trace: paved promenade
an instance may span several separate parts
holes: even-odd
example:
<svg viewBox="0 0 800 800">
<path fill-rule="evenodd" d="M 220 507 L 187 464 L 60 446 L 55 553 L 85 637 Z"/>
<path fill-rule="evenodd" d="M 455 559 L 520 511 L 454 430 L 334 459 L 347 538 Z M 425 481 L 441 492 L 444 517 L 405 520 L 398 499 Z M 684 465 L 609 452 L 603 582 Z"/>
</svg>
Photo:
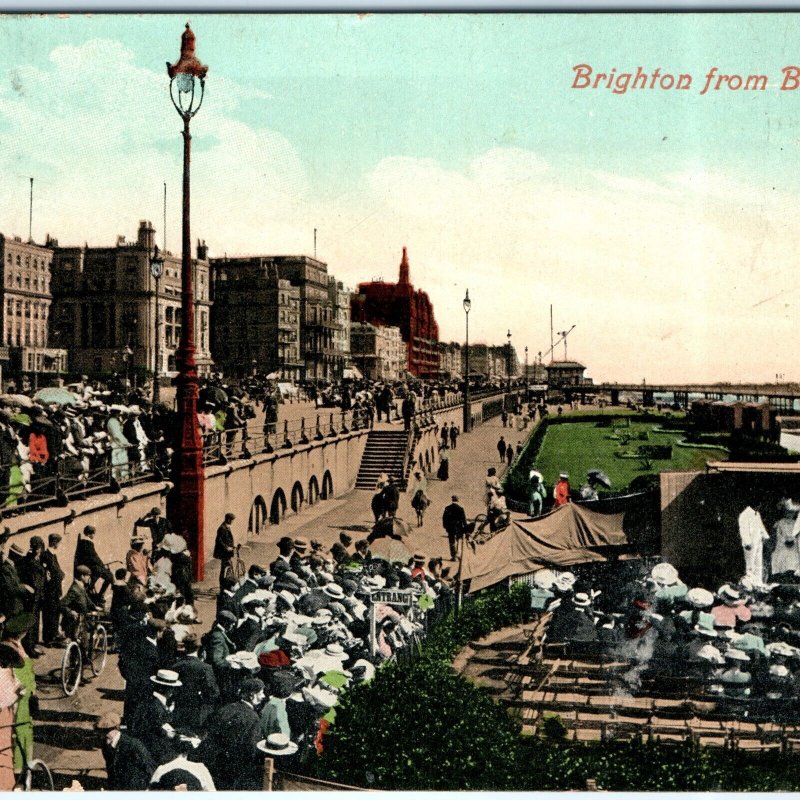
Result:
<svg viewBox="0 0 800 800">
<path fill-rule="evenodd" d="M 428 495 L 432 502 L 426 513 L 423 527 L 416 528 L 416 515 L 412 507 L 410 493 L 401 493 L 398 517 L 411 524 L 411 533 L 404 544 L 411 553 L 419 551 L 431 557 L 449 558 L 449 547 L 441 523 L 442 511 L 456 493 L 470 520 L 484 511 L 484 483 L 488 467 L 498 467 L 498 475 L 502 476 L 508 467 L 499 463 L 496 445 L 501 434 L 516 447 L 518 442 L 525 441 L 531 430 L 521 431 L 504 429 L 499 417 L 477 427 L 471 433 L 459 436 L 456 451 L 450 451 L 450 478 L 446 482 L 429 475 Z M 356 540 L 367 536 L 374 524 L 370 507 L 373 491 L 355 490 L 341 498 L 320 502 L 314 506 L 305 508 L 298 514 L 289 514 L 280 525 L 267 527 L 262 535 L 246 539 L 247 520 L 237 519 L 234 523 L 234 534 L 238 543 L 243 543 L 242 558 L 246 564 L 257 563 L 267 566 L 277 555 L 276 541 L 284 535 L 317 539 L 328 547 L 338 540 L 340 531 L 347 531 Z M 205 579 L 200 586 L 210 588 L 218 585 L 219 562 L 212 560 L 206 564 Z"/>
<path fill-rule="evenodd" d="M 103 674 L 89 684 L 81 687 L 73 698 L 64 697 L 59 681 L 59 667 L 63 649 L 49 649 L 35 663 L 42 716 L 35 724 L 35 754 L 50 765 L 56 775 L 58 787 L 68 785 L 73 778 L 80 780 L 85 788 L 98 788 L 105 777 L 104 764 L 92 726 L 97 716 L 110 709 L 121 714 L 124 683 L 118 672 L 116 655 L 110 655 Z M 501 476 L 507 467 L 498 463 L 496 445 L 501 433 L 515 446 L 531 432 L 504 430 L 498 417 L 459 437 L 457 449 L 450 452 L 450 480 L 443 482 L 431 477 L 428 493 L 432 501 L 422 528 L 417 528 L 408 493 L 401 493 L 399 516 L 413 525 L 405 547 L 411 552 L 419 550 L 431 557 L 449 558 L 447 540 L 441 525 L 442 510 L 457 493 L 470 519 L 483 511 L 483 488 L 487 468 L 496 465 Z M 340 531 L 347 530 L 354 540 L 365 537 L 372 528 L 371 491 L 353 491 L 344 497 L 321 502 L 285 519 L 279 526 L 271 526 L 257 539 L 246 540 L 247 519 L 237 519 L 234 524 L 235 539 L 248 547 L 241 552 L 246 565 L 256 562 L 266 567 L 277 555 L 276 542 L 281 536 L 288 535 L 320 539 L 327 547 L 337 541 Z M 199 594 L 196 606 L 200 619 L 197 629 L 201 633 L 210 627 L 214 614 L 214 597 L 218 583 L 218 562 L 213 560 L 207 564 L 205 580 L 197 588 L 210 590 Z M 281 408 L 294 419 L 313 410 L 311 404 L 296 404 Z M 225 509 L 206 509 L 206 513 L 219 513 L 220 519 Z"/>
</svg>

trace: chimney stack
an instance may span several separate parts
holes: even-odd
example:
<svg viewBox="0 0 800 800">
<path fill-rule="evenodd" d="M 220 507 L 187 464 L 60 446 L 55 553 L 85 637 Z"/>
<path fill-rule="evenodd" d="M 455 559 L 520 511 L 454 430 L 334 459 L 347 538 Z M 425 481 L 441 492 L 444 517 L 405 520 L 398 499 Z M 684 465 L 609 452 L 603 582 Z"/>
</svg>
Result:
<svg viewBox="0 0 800 800">
<path fill-rule="evenodd" d="M 149 252 L 153 250 L 155 243 L 155 231 L 150 221 L 144 220 L 139 221 L 139 227 L 137 239 L 137 244 L 145 249 Z"/>
</svg>

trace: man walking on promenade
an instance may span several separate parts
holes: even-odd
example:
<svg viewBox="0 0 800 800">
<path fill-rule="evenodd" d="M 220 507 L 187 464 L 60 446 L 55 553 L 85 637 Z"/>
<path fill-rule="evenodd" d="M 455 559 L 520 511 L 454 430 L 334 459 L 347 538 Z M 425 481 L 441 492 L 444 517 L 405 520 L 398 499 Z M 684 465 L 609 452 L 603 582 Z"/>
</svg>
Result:
<svg viewBox="0 0 800 800">
<path fill-rule="evenodd" d="M 459 540 L 466 534 L 467 522 L 465 511 L 459 503 L 459 499 L 457 495 L 453 495 L 451 504 L 446 507 L 443 513 L 442 523 L 447 534 L 450 552 L 450 560 L 456 560 L 458 544 Z"/>
<path fill-rule="evenodd" d="M 506 450 L 506 443 L 504 437 L 502 434 L 497 444 L 497 448 L 500 462 L 503 463 L 505 462 Z"/>
<path fill-rule="evenodd" d="M 215 544 L 213 553 L 213 557 L 220 560 L 220 586 L 222 590 L 222 579 L 231 563 L 235 550 L 233 533 L 231 528 L 231 524 L 235 519 L 235 515 L 230 512 L 225 514 L 224 520 L 217 530 Z"/>
</svg>

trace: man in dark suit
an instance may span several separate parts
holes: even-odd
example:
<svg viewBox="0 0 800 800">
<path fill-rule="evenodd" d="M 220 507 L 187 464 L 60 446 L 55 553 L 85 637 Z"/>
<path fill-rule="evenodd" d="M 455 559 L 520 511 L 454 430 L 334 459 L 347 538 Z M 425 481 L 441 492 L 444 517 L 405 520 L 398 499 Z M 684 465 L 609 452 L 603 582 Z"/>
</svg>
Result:
<svg viewBox="0 0 800 800">
<path fill-rule="evenodd" d="M 57 550 L 62 538 L 60 534 L 49 534 L 48 539 L 48 547 L 42 555 L 42 562 L 46 571 L 46 575 L 42 600 L 42 638 L 46 646 L 57 646 L 61 644 L 59 639 L 60 603 L 62 597 L 64 572 L 60 566 L 57 554 Z"/>
<path fill-rule="evenodd" d="M 235 580 L 231 577 L 223 576 L 220 580 L 220 591 L 217 597 L 216 609 L 217 613 L 224 610 L 231 612 L 235 617 L 239 616 L 241 611 L 239 603 L 234 598 L 234 588 L 236 584 Z"/>
<path fill-rule="evenodd" d="M 45 549 L 43 538 L 34 535 L 30 540 L 28 553 L 21 559 L 18 569 L 20 580 L 33 588 L 33 592 L 28 594 L 25 605 L 27 610 L 34 615 L 33 623 L 28 629 L 22 641 L 23 646 L 27 654 L 32 658 L 38 658 L 43 654 L 37 647 L 39 640 L 40 617 L 46 579 L 46 569 L 41 559 Z"/>
<path fill-rule="evenodd" d="M 158 548 L 165 535 L 172 531 L 171 523 L 163 516 L 160 507 L 153 507 L 149 512 L 134 523 L 136 527 L 149 527 L 151 534 L 152 548 L 153 552 Z"/>
<path fill-rule="evenodd" d="M 160 653 L 158 645 L 158 633 L 165 623 L 161 620 L 149 620 L 144 631 L 144 635 L 135 636 L 134 631 L 128 631 L 132 639 L 121 648 L 119 663 L 119 669 L 126 682 L 125 693 L 124 716 L 126 724 L 130 724 L 138 707 L 152 692 L 151 676 L 157 673 L 160 665 Z"/>
<path fill-rule="evenodd" d="M 211 773 L 217 790 L 239 790 L 260 791 L 263 786 L 263 763 L 265 755 L 256 745 L 262 738 L 260 715 L 256 710 L 265 698 L 264 684 L 259 678 L 245 678 L 241 684 L 240 700 L 226 705 L 211 718 L 206 738 L 190 759 L 204 763 Z"/>
<path fill-rule="evenodd" d="M 213 668 L 218 685 L 223 695 L 228 697 L 232 688 L 230 677 L 231 668 L 226 659 L 228 655 L 236 652 L 236 644 L 230 639 L 230 634 L 235 627 L 237 620 L 235 615 L 228 611 L 221 611 L 218 615 L 214 626 L 204 637 L 203 641 L 206 661 Z"/>
<path fill-rule="evenodd" d="M 266 570 L 257 564 L 253 564 L 249 567 L 247 575 L 240 586 L 233 592 L 233 599 L 236 604 L 241 604 L 243 598 L 260 588 L 258 580 L 266 575 Z"/>
<path fill-rule="evenodd" d="M 220 560 L 220 582 L 231 562 L 235 551 L 234 539 L 231 524 L 235 519 L 235 515 L 229 512 L 225 514 L 223 523 L 219 526 L 216 535 L 213 557 Z"/>
<path fill-rule="evenodd" d="M 175 690 L 183 686 L 178 675 L 174 670 L 160 669 L 149 678 L 151 690 L 149 696 L 138 705 L 130 723 L 130 734 L 142 742 L 158 766 L 171 761 L 177 754 L 171 740 L 177 735 L 173 725 L 173 712 L 174 708 L 173 697 Z"/>
<path fill-rule="evenodd" d="M 121 722 L 119 715 L 108 711 L 95 724 L 95 728 L 102 738 L 101 746 L 106 765 L 108 779 L 107 789 L 121 791 L 146 790 L 157 766 L 146 748 L 141 741 L 120 730 Z"/>
<path fill-rule="evenodd" d="M 33 592 L 32 588 L 21 582 L 14 562 L 8 558 L 8 543 L 10 539 L 10 533 L 6 531 L 0 534 L 0 614 L 8 620 L 23 613 L 25 598 Z"/>
<path fill-rule="evenodd" d="M 290 562 L 294 549 L 294 541 L 291 537 L 283 536 L 277 543 L 279 554 L 277 558 L 270 564 L 270 574 L 276 577 L 283 573 L 291 570 Z"/>
<path fill-rule="evenodd" d="M 174 699 L 175 704 L 174 717 L 176 727 L 188 729 L 197 733 L 203 729 L 209 716 L 213 711 L 220 697 L 220 691 L 212 667 L 198 658 L 199 643 L 195 634 L 189 634 L 183 639 L 184 655 L 174 664 L 174 669 L 183 685 L 175 692 Z"/>
<path fill-rule="evenodd" d="M 87 566 L 91 572 L 91 581 L 89 585 L 89 591 L 93 594 L 98 580 L 102 578 L 102 583 L 96 595 L 97 600 L 102 600 L 106 590 L 113 582 L 113 576 L 97 554 L 94 543 L 94 537 L 96 530 L 93 526 L 89 525 L 84 527 L 83 536 L 78 539 L 75 554 L 73 567 L 75 570 L 79 566 Z"/>
<path fill-rule="evenodd" d="M 442 523 L 444 528 L 447 533 L 450 552 L 450 560 L 455 560 L 457 555 L 458 542 L 465 535 L 467 527 L 467 520 L 465 512 L 463 508 L 459 503 L 459 499 L 457 495 L 453 495 L 451 504 L 446 507 L 443 513 Z"/>
<path fill-rule="evenodd" d="M 77 634 L 80 622 L 89 611 L 98 610 L 88 595 L 88 589 L 91 579 L 91 572 L 88 566 L 80 565 L 75 569 L 75 579 L 61 602 L 62 622 L 65 633 L 69 638 L 74 639 Z"/>
<path fill-rule="evenodd" d="M 257 599 L 255 594 L 251 593 L 245 597 L 242 603 L 243 615 L 239 620 L 237 626 L 231 630 L 230 637 L 234 643 L 237 651 L 252 651 L 257 643 L 265 639 L 262 622 L 265 604 L 263 600 Z"/>
<path fill-rule="evenodd" d="M 383 491 L 384 506 L 389 517 L 394 517 L 396 516 L 399 504 L 399 490 L 393 478 L 390 476 L 386 485 L 384 486 Z"/>
</svg>

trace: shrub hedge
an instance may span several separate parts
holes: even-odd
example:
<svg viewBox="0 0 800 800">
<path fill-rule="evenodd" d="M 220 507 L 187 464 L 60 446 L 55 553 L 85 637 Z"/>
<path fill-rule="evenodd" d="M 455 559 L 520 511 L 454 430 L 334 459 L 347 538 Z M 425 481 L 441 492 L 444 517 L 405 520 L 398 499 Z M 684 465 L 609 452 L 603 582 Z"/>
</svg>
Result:
<svg viewBox="0 0 800 800">
<path fill-rule="evenodd" d="M 634 740 L 625 742 L 577 743 L 563 739 L 564 727 L 555 716 L 538 736 L 522 736 L 519 721 L 496 704 L 487 692 L 451 669 L 452 658 L 467 642 L 521 621 L 529 615 L 529 591 L 518 584 L 509 591 L 502 588 L 487 591 L 463 606 L 461 614 L 447 616 L 428 636 L 414 659 L 383 665 L 370 683 L 356 685 L 340 696 L 335 721 L 324 738 L 324 751 L 306 767 L 319 777 L 354 786 L 390 790 L 584 790 L 587 779 L 594 779 L 600 789 L 619 791 L 715 790 L 786 791 L 800 789 L 800 761 L 794 754 L 764 753 L 705 748 L 691 742 L 680 743 Z"/>
</svg>

